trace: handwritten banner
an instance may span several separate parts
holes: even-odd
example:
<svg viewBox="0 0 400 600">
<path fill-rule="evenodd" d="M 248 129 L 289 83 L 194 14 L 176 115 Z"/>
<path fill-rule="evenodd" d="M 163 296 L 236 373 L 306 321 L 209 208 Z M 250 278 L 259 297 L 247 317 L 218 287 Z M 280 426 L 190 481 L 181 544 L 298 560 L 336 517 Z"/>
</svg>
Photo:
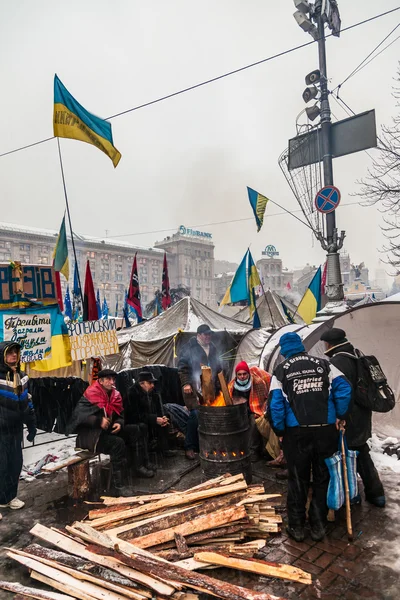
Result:
<svg viewBox="0 0 400 600">
<path fill-rule="evenodd" d="M 21 345 L 21 362 L 30 362 L 48 359 L 51 357 L 51 318 L 49 313 L 43 313 L 39 314 L 29 314 L 23 315 L 3 314 L 4 341 L 8 341 L 15 342 Z"/>
<path fill-rule="evenodd" d="M 0 310 L 24 305 L 28 304 L 31 299 L 45 304 L 57 303 L 57 298 L 55 280 L 55 273 L 53 267 L 49 266 L 29 265 L 22 265 L 16 261 L 13 266 L 4 264 L 0 264 Z"/>
<path fill-rule="evenodd" d="M 115 320 L 107 320 L 103 320 L 80 322 L 72 322 L 68 323 L 68 327 L 70 338 L 72 360 L 81 360 L 93 357 L 105 356 L 111 354 L 117 354 L 119 351 Z"/>
</svg>

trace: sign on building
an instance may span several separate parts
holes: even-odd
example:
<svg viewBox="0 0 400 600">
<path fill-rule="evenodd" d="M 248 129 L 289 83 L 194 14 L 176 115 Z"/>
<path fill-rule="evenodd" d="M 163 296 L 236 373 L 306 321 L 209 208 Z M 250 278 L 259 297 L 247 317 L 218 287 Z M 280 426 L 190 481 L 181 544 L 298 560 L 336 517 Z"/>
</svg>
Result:
<svg viewBox="0 0 400 600">
<path fill-rule="evenodd" d="M 83 360 L 88 358 L 104 356 L 118 353 L 119 351 L 115 320 L 103 320 L 80 322 L 72 322 L 68 323 L 68 328 L 71 346 L 71 354 L 72 360 Z"/>
<path fill-rule="evenodd" d="M 212 238 L 212 234 L 211 233 L 203 232 L 189 228 L 187 228 L 183 225 L 181 225 L 179 229 L 180 234 L 194 237 L 198 237 L 211 239 Z"/>
<path fill-rule="evenodd" d="M 21 265 L 21 263 L 16 262 L 11 264 L 0 264 L 0 310 L 23 305 L 25 299 L 25 306 L 32 300 L 46 304 L 56 303 L 57 299 L 54 268 L 50 266 L 28 265 Z"/>
<path fill-rule="evenodd" d="M 42 313 L 38 314 L 3 314 L 3 319 L 4 341 L 8 341 L 15 342 L 21 345 L 21 362 L 25 363 L 30 362 L 48 359 L 51 357 L 51 318 L 49 313 Z"/>
<path fill-rule="evenodd" d="M 265 249 L 262 253 L 262 255 L 267 256 L 270 258 L 272 258 L 278 256 L 279 256 L 279 252 L 276 250 L 275 246 L 271 245 L 267 245 Z"/>
</svg>

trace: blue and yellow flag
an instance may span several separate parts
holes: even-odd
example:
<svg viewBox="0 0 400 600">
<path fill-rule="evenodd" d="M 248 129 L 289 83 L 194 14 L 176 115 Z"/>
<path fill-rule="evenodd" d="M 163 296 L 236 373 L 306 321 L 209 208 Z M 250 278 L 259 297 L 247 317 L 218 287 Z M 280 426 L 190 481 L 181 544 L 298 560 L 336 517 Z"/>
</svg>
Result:
<svg viewBox="0 0 400 600">
<path fill-rule="evenodd" d="M 248 187 L 247 186 L 249 200 L 254 213 L 255 218 L 257 226 L 257 231 L 259 232 L 263 224 L 264 215 L 266 208 L 266 206 L 269 200 L 268 198 L 260 194 L 256 191 Z"/>
<path fill-rule="evenodd" d="M 250 250 L 248 252 L 248 300 L 250 315 L 252 317 L 256 310 L 256 301 L 255 288 L 261 285 L 260 278 L 255 264 L 252 256 Z"/>
<path fill-rule="evenodd" d="M 65 222 L 65 215 L 64 215 L 57 240 L 55 248 L 53 254 L 54 265 L 54 270 L 63 274 L 67 281 L 69 280 L 69 264 L 68 251 L 66 231 Z"/>
<path fill-rule="evenodd" d="M 247 269 L 247 258 L 249 251 L 247 251 L 240 264 L 229 287 L 226 292 L 224 297 L 221 302 L 220 305 L 230 304 L 234 303 L 248 300 Z"/>
<path fill-rule="evenodd" d="M 310 324 L 316 316 L 318 311 L 321 310 L 321 278 L 322 276 L 321 267 L 319 267 L 297 308 L 297 312 L 302 318 L 306 324 Z"/>
<path fill-rule="evenodd" d="M 105 153 L 112 161 L 115 168 L 118 164 L 122 154 L 114 147 L 111 127 L 110 123 L 90 113 L 81 105 L 74 98 L 65 87 L 59 78 L 55 74 L 54 83 L 54 115 L 53 120 L 54 136 L 79 140 L 93 145 Z"/>
</svg>

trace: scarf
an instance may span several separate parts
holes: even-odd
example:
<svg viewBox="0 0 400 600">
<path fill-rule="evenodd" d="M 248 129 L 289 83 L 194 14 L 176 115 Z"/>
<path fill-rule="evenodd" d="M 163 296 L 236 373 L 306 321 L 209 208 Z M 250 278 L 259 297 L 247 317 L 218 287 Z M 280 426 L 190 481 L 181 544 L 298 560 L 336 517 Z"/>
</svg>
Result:
<svg viewBox="0 0 400 600">
<path fill-rule="evenodd" d="M 21 378 L 19 373 L 16 368 L 12 368 L 10 367 L 12 371 L 13 377 L 13 390 L 15 395 L 20 396 L 22 393 L 22 389 Z M 9 372 L 7 372 L 6 377 L 6 381 L 9 382 L 11 381 L 11 376 Z"/>
<path fill-rule="evenodd" d="M 243 382 L 239 380 L 235 379 L 234 386 L 235 390 L 239 391 L 240 392 L 246 392 L 251 389 L 252 384 L 252 380 L 250 374 L 249 377 L 247 381 Z"/>
<path fill-rule="evenodd" d="M 105 389 L 101 385 L 97 380 L 96 382 L 85 390 L 84 396 L 90 403 L 95 404 L 101 409 L 104 409 L 107 416 L 111 417 L 113 412 L 121 415 L 123 408 L 122 398 L 120 393 L 116 389 L 112 389 L 111 395 L 109 396 Z"/>
<path fill-rule="evenodd" d="M 210 344 L 203 344 L 201 340 L 197 336 L 197 341 L 201 347 L 202 347 L 205 352 L 208 358 L 209 355 L 210 349 Z"/>
</svg>

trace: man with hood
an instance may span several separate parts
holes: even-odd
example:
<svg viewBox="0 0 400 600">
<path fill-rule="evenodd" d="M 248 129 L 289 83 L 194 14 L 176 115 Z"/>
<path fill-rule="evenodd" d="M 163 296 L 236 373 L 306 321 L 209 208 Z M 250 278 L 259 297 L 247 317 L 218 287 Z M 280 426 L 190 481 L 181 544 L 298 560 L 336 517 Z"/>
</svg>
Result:
<svg viewBox="0 0 400 600">
<path fill-rule="evenodd" d="M 28 427 L 27 441 L 33 442 L 36 434 L 36 416 L 28 392 L 28 377 L 20 373 L 20 356 L 21 346 L 15 342 L 0 342 L 0 508 L 21 509 L 25 503 L 17 498 L 18 482 L 23 463 L 22 446 L 23 428 L 24 424 Z"/>
<path fill-rule="evenodd" d="M 140 431 L 123 432 L 124 422 L 123 403 L 121 395 L 115 388 L 116 372 L 110 369 L 104 369 L 99 372 L 97 381 L 87 388 L 77 405 L 68 428 L 68 433 L 77 433 L 76 447 L 95 453 L 102 453 L 110 456 L 112 467 L 113 486 L 119 495 L 129 495 L 130 491 L 123 484 L 123 471 L 126 465 L 126 448 L 124 437 L 127 439 L 127 443 L 135 446 Z M 154 476 L 153 472 L 144 468 L 137 468 L 137 474 L 145 477 Z"/>
<path fill-rule="evenodd" d="M 306 506 L 312 470 L 312 498 L 309 510 L 309 518 L 311 537 L 314 541 L 319 541 L 324 537 L 328 509 L 326 500 L 329 481 L 329 472 L 324 460 L 336 452 L 338 447 L 338 425 L 345 419 L 351 399 L 351 385 L 337 368 L 324 359 L 308 355 L 298 334 L 294 332 L 283 334 L 280 340 L 280 351 L 285 360 L 276 367 L 271 384 L 268 411 L 268 416 L 275 433 L 283 439 L 283 451 L 288 465 L 288 494 L 287 498 L 288 520 L 287 533 L 298 542 L 304 541 L 305 534 Z"/>
<path fill-rule="evenodd" d="M 357 470 L 364 484 L 365 497 L 369 503 L 381 508 L 385 507 L 385 498 L 383 485 L 370 455 L 370 451 L 367 441 L 372 437 L 372 407 L 365 406 L 357 396 L 358 377 L 357 370 L 357 360 L 359 353 L 347 339 L 345 331 L 338 328 L 332 328 L 321 335 L 321 341 L 325 342 L 327 348 L 325 353 L 329 358 L 331 363 L 343 373 L 352 385 L 353 391 L 352 406 L 346 421 L 346 437 L 349 448 L 358 451 L 357 462 Z M 361 495 L 353 499 L 352 503 L 361 502 Z M 388 406 L 387 411 L 394 407 Z M 379 412 L 386 412 L 386 410 L 379 410 Z"/>
<path fill-rule="evenodd" d="M 211 367 L 215 390 L 219 392 L 220 388 L 218 377 L 218 373 L 223 371 L 223 366 L 217 351 L 216 347 L 211 341 L 212 331 L 207 324 L 202 324 L 197 329 L 197 336 L 191 338 L 189 342 L 184 345 L 178 359 L 178 370 L 183 391 L 183 395 L 185 403 L 190 412 L 187 427 L 187 431 L 185 441 L 185 453 L 187 458 L 191 460 L 195 459 L 195 453 L 199 451 L 198 428 L 198 414 L 197 407 L 199 403 L 198 393 L 201 392 L 201 366 L 207 366 Z"/>
</svg>

